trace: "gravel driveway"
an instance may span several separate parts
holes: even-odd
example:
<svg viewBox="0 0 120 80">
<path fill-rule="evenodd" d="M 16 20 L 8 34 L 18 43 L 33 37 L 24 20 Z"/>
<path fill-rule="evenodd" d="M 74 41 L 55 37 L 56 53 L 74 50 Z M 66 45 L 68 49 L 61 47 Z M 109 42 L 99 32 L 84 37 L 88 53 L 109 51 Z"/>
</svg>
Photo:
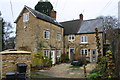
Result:
<svg viewBox="0 0 120 80">
<path fill-rule="evenodd" d="M 64 63 L 57 65 L 53 66 L 50 70 L 40 70 L 38 73 L 46 75 L 53 77 L 62 78 L 84 78 L 84 71 L 83 67 L 77 68 L 70 68 L 71 65 L 66 63 Z M 87 76 L 88 74 L 89 76 L 89 72 L 95 68 L 97 64 L 95 63 L 90 63 L 86 65 Z"/>
</svg>

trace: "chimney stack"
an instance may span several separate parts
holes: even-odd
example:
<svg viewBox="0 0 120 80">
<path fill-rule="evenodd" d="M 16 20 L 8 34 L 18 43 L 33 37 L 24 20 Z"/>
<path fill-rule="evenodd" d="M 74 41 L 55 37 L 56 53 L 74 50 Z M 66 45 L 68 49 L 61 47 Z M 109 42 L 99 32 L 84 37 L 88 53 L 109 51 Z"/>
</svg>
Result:
<svg viewBox="0 0 120 80">
<path fill-rule="evenodd" d="M 82 12 L 79 16 L 80 20 L 83 20 L 83 15 Z"/>
<path fill-rule="evenodd" d="M 56 14 L 57 12 L 53 10 L 52 9 L 50 16 L 51 17 L 55 20 L 56 20 Z"/>
</svg>

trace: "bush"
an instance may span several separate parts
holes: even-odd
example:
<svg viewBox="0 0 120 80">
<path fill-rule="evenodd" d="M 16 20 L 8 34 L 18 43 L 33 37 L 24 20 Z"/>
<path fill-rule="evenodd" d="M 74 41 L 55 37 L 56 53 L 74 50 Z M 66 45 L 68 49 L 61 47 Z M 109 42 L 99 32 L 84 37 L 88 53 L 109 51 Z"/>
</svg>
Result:
<svg viewBox="0 0 120 80">
<path fill-rule="evenodd" d="M 61 57 L 61 62 L 68 62 L 69 60 L 69 55 L 67 54 L 62 54 Z"/>
<path fill-rule="evenodd" d="M 33 54 L 31 60 L 32 58 L 31 62 L 32 60 L 32 67 L 39 66 L 43 66 L 43 57 L 42 59 L 43 56 L 42 55 L 44 54 L 37 52 Z"/>
<path fill-rule="evenodd" d="M 93 69 L 90 73 L 90 74 L 99 72 L 100 70 L 100 68 L 97 68 Z"/>
<path fill-rule="evenodd" d="M 86 61 L 87 64 L 91 62 L 87 60 Z"/>
<path fill-rule="evenodd" d="M 93 73 L 89 76 L 87 77 L 91 79 L 97 78 L 102 75 L 98 73 Z"/>
<path fill-rule="evenodd" d="M 52 62 L 50 58 L 48 57 L 44 57 L 43 61 L 43 65 L 44 67 L 48 67 L 52 66 Z"/>
</svg>

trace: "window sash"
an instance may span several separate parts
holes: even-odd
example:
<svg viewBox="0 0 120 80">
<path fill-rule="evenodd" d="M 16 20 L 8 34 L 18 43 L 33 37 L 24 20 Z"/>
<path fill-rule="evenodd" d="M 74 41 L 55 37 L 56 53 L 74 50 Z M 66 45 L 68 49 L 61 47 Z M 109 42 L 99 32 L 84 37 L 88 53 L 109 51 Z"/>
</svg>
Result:
<svg viewBox="0 0 120 80">
<path fill-rule="evenodd" d="M 49 50 L 44 50 L 44 56 L 48 56 L 49 52 Z"/>
<path fill-rule="evenodd" d="M 27 22 L 29 19 L 29 13 L 24 13 L 23 16 L 23 22 Z"/>
<path fill-rule="evenodd" d="M 57 50 L 57 57 L 60 57 L 61 55 L 61 50 Z"/>
<path fill-rule="evenodd" d="M 81 36 L 81 43 L 88 43 L 88 36 Z"/>
<path fill-rule="evenodd" d="M 44 38 L 46 39 L 50 39 L 50 32 L 48 31 L 44 31 Z"/>
<path fill-rule="evenodd" d="M 75 35 L 69 35 L 68 37 L 69 41 L 74 41 L 75 39 Z"/>
<path fill-rule="evenodd" d="M 88 49 L 81 49 L 81 54 L 83 55 L 84 53 L 87 58 L 88 56 Z"/>
<path fill-rule="evenodd" d="M 61 34 L 58 33 L 57 36 L 57 40 L 60 41 L 61 41 Z"/>
</svg>

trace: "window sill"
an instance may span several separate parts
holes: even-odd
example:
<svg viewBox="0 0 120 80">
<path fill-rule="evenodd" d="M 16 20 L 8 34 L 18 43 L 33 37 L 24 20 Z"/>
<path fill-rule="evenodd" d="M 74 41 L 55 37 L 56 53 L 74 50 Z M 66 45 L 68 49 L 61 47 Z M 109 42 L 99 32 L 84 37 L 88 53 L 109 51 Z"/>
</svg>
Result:
<svg viewBox="0 0 120 80">
<path fill-rule="evenodd" d="M 88 42 L 82 42 L 79 44 L 88 44 Z"/>
<path fill-rule="evenodd" d="M 44 38 L 46 40 L 50 40 L 48 38 Z"/>
<path fill-rule="evenodd" d="M 76 40 L 67 40 L 70 42 L 74 42 Z"/>
</svg>

